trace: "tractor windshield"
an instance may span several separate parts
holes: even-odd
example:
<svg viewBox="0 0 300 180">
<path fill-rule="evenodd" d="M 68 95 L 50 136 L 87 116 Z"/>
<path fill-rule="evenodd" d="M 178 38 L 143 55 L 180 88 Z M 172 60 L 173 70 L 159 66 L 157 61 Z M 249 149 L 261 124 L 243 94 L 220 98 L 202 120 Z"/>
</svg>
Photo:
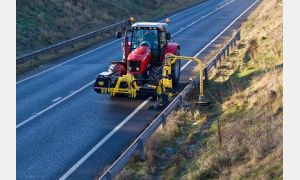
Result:
<svg viewBox="0 0 300 180">
<path fill-rule="evenodd" d="M 158 41 L 157 30 L 155 29 L 148 29 L 144 28 L 142 29 L 138 28 L 140 29 L 134 29 L 132 34 L 132 38 L 131 47 L 134 49 L 140 46 L 148 46 L 152 49 L 158 49 Z"/>
</svg>

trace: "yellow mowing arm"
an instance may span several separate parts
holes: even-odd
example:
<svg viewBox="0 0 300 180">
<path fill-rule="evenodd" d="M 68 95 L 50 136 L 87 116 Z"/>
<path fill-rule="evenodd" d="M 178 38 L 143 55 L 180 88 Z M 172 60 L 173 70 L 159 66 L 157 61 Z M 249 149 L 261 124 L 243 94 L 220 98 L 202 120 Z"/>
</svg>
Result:
<svg viewBox="0 0 300 180">
<path fill-rule="evenodd" d="M 204 65 L 201 60 L 198 60 L 200 59 L 194 57 L 180 56 L 176 56 L 170 53 L 168 55 L 167 53 L 166 66 L 168 66 L 172 67 L 170 65 L 175 63 L 177 59 L 178 60 L 193 61 L 197 63 L 198 63 L 199 67 L 199 72 L 200 88 L 200 94 L 199 99 L 203 98 L 204 97 L 203 80 L 204 80 L 203 75 L 203 69 Z M 169 72 L 164 72 L 163 71 L 164 75 L 169 74 L 172 72 L 168 73 Z M 168 70 L 170 71 L 171 68 Z"/>
</svg>

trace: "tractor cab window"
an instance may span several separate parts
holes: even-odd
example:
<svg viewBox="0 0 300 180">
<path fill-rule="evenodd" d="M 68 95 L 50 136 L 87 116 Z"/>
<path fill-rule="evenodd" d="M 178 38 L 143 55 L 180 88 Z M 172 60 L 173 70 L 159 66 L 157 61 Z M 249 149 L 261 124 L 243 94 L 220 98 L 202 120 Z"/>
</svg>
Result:
<svg viewBox="0 0 300 180">
<path fill-rule="evenodd" d="M 132 35 L 132 40 L 131 44 L 133 49 L 134 49 L 140 46 L 148 46 L 153 50 L 158 49 L 158 34 L 156 29 L 142 28 L 137 28 L 133 30 Z"/>
<path fill-rule="evenodd" d="M 160 34 L 160 45 L 162 49 L 166 44 L 167 42 L 166 39 L 166 32 L 165 31 L 161 31 Z"/>
</svg>

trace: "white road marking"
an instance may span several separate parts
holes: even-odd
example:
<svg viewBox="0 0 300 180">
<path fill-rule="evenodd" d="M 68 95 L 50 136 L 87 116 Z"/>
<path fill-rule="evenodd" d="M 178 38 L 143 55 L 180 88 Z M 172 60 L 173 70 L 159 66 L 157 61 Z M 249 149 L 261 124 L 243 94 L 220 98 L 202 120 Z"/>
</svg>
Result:
<svg viewBox="0 0 300 180">
<path fill-rule="evenodd" d="M 145 101 L 136 109 L 125 119 L 116 127 L 104 138 L 98 143 L 84 156 L 75 164 L 59 179 L 61 180 L 65 179 L 71 174 L 84 162 L 98 149 L 119 129 L 127 122 L 129 121 L 131 117 L 139 111 L 142 107 L 146 105 L 151 98 L 151 96 L 149 100 L 149 98 Z M 211 41 L 194 56 L 195 57 L 196 57 L 202 52 L 213 42 L 223 33 L 235 22 L 243 15 L 260 0 L 257 0 L 233 21 L 220 33 Z M 193 61 L 188 61 L 181 69 L 181 71 L 186 68 L 188 64 Z"/>
<path fill-rule="evenodd" d="M 88 54 L 103 48 L 114 43 L 118 41 L 120 41 L 124 38 L 120 39 L 118 39 L 103 45 L 97 48 L 82 54 L 70 59 L 59 64 L 50 68 L 33 75 L 23 79 L 17 82 L 16 84 L 18 84 L 28 80 L 45 73 L 49 71 L 57 68 L 60 67 L 60 66 L 77 59 Z M 168 18 L 172 18 L 178 16 L 178 15 L 183 13 L 187 11 L 189 11 L 193 9 L 208 3 L 210 1 L 206 1 L 208 2 L 202 3 L 189 9 L 182 11 L 171 16 Z M 165 20 L 162 20 L 158 22 L 161 22 Z"/>
<path fill-rule="evenodd" d="M 24 79 L 17 82 L 16 84 L 18 84 L 33 78 L 34 77 L 38 76 L 45 73 L 49 71 L 57 68 L 58 67 L 79 58 L 85 55 L 93 52 L 100 49 L 105 47 L 118 41 L 120 41 L 120 39 L 116 39 L 118 40 L 115 40 L 104 45 L 92 50 L 87 52 L 75 57 L 61 63 L 57 65 L 43 71 L 28 77 Z"/>
<path fill-rule="evenodd" d="M 178 16 L 178 15 L 183 13 L 187 11 L 189 11 L 196 8 L 206 4 L 210 2 L 210 0 L 209 1 L 202 3 L 196 6 L 193 6 L 193 7 L 180 12 L 173 15 L 167 18 L 172 18 Z M 161 20 L 160 22 L 163 21 L 165 20 Z"/>
<path fill-rule="evenodd" d="M 69 95 L 65 97 L 53 104 L 39 112 L 23 121 L 16 126 L 16 130 L 17 129 L 22 126 L 26 124 L 34 119 L 39 116 L 43 114 L 49 110 L 55 107 L 64 101 L 70 98 L 78 93 L 87 87 L 94 83 L 94 80 L 90 82 L 85 85 L 79 89 L 75 91 L 74 91 Z"/>
<path fill-rule="evenodd" d="M 75 91 L 71 91 L 71 93 L 70 95 L 51 105 L 43 110 L 39 112 L 35 115 L 30 117 L 19 124 L 17 125 L 17 129 L 18 128 L 29 122 L 42 114 L 56 106 L 68 99 L 79 92 L 83 90 L 94 82 L 94 81 L 91 82 L 85 85 L 81 88 Z M 181 32 L 188 27 L 191 27 L 191 24 L 189 24 L 189 25 L 182 29 L 174 33 L 174 36 L 180 32 Z M 201 16 L 203 17 L 199 19 L 195 21 L 197 22 L 191 23 L 194 24 L 207 17 L 209 16 L 207 15 L 205 16 Z M 231 1 L 222 6 L 222 8 L 235 1 L 236 0 L 232 0 L 234 1 Z M 189 61 L 180 69 L 182 70 L 191 62 Z M 208 14 L 210 15 L 213 13 Z"/>
<path fill-rule="evenodd" d="M 65 179 L 72 173 L 84 162 L 100 147 L 112 136 L 126 123 L 137 113 L 153 98 L 151 97 L 150 97 L 141 104 L 128 116 L 120 123 L 108 134 L 99 142 L 86 154 L 75 164 L 60 178 L 58 179 Z"/>
<path fill-rule="evenodd" d="M 61 99 L 63 97 L 58 97 L 54 99 L 53 98 L 52 102 L 55 102 Z"/>
<path fill-rule="evenodd" d="M 202 17 L 198 19 L 193 22 L 187 26 L 183 28 L 182 28 L 178 31 L 173 34 L 173 36 L 174 36 L 179 33 L 193 25 L 198 22 L 206 18 L 212 14 L 222 9 L 228 5 L 236 1 L 237 0 L 233 0 L 229 2 L 220 7 L 204 16 L 200 16 Z"/>
</svg>

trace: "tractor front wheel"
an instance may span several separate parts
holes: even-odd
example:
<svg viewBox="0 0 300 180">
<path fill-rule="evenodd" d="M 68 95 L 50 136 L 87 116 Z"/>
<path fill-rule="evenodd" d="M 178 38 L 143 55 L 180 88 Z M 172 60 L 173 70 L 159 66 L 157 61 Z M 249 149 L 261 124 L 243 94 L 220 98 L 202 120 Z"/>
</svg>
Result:
<svg viewBox="0 0 300 180">
<path fill-rule="evenodd" d="M 108 68 L 108 72 L 111 72 L 118 76 L 122 76 L 122 75 L 126 74 L 126 70 L 124 66 L 125 65 L 121 63 L 118 63 L 110 65 L 109 70 Z"/>
</svg>

